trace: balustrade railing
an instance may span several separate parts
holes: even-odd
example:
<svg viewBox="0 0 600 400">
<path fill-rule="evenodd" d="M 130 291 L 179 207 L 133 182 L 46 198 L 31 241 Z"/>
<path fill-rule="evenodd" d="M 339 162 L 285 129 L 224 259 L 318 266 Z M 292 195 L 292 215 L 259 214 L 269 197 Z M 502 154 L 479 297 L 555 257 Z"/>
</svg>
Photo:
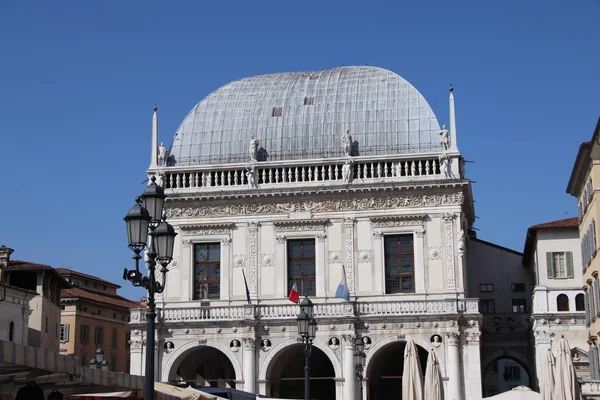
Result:
<svg viewBox="0 0 600 400">
<path fill-rule="evenodd" d="M 315 303 L 314 314 L 316 318 L 348 318 L 358 317 L 365 318 L 381 316 L 430 315 L 459 314 L 478 314 L 476 299 L 459 300 L 387 301 L 328 303 Z M 280 319 L 295 319 L 299 309 L 297 304 L 260 304 L 258 305 L 223 306 L 173 307 L 168 307 L 157 310 L 159 320 L 165 322 L 227 321 L 249 319 L 271 320 Z M 145 309 L 132 309 L 131 314 L 131 323 L 137 323 L 145 321 Z"/>
<path fill-rule="evenodd" d="M 581 395 L 582 393 L 584 399 L 588 398 L 592 398 L 596 399 L 596 398 L 600 397 L 600 380 L 595 380 L 591 381 L 582 381 L 581 384 Z M 592 397 L 586 397 L 588 396 L 594 396 Z"/>
<path fill-rule="evenodd" d="M 184 170 L 164 170 L 163 182 L 166 188 L 174 189 L 195 188 L 206 188 L 241 187 L 250 185 L 249 174 L 253 174 L 255 184 L 273 186 L 293 183 L 320 182 L 334 182 L 343 180 L 343 170 L 345 159 L 333 162 L 307 165 L 263 165 L 259 163 L 253 165 L 254 172 L 250 172 L 247 166 L 239 166 L 230 168 L 208 169 L 204 167 L 191 167 Z M 373 161 L 354 161 L 351 165 L 351 179 L 362 181 L 401 178 L 417 178 L 437 176 L 442 176 L 442 164 L 437 156 L 417 159 Z"/>
</svg>

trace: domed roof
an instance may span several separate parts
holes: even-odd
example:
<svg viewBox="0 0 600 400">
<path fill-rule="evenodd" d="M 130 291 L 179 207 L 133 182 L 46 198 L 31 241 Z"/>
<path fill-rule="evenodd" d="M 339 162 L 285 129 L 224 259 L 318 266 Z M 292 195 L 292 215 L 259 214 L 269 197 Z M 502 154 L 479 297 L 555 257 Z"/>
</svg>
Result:
<svg viewBox="0 0 600 400">
<path fill-rule="evenodd" d="M 399 75 L 382 68 L 363 66 L 336 68 L 324 71 L 279 73 L 253 76 L 229 83 L 213 92 L 196 105 L 179 126 L 171 145 L 169 165 L 182 166 L 250 161 L 249 142 L 252 135 L 259 141 L 259 160 L 286 160 L 343 156 L 342 135 L 349 130 L 354 142 L 352 155 L 359 156 L 440 151 L 439 125 L 432 109 L 419 91 Z"/>
</svg>

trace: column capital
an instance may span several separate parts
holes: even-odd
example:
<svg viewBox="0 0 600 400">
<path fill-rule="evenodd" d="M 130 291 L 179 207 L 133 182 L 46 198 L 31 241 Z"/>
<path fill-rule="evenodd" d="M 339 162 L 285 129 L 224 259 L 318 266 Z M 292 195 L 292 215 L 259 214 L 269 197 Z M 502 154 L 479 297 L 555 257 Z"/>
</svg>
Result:
<svg viewBox="0 0 600 400">
<path fill-rule="evenodd" d="M 242 338 L 244 349 L 247 350 L 255 350 L 256 344 L 256 338 L 254 337 L 244 337 Z"/>
<path fill-rule="evenodd" d="M 344 342 L 344 348 L 347 349 L 354 349 L 355 342 L 356 338 L 356 335 L 354 334 L 343 334 L 341 335 Z"/>
<path fill-rule="evenodd" d="M 451 331 L 449 332 L 445 332 L 446 340 L 447 340 L 447 344 L 451 346 L 458 346 L 460 342 L 460 332 L 458 331 Z"/>
</svg>

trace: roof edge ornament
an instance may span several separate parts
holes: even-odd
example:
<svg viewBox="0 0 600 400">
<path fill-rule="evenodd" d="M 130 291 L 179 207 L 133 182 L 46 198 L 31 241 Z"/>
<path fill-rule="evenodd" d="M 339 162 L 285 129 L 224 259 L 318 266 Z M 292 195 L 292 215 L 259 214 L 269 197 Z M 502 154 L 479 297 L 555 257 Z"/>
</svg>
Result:
<svg viewBox="0 0 600 400">
<path fill-rule="evenodd" d="M 451 151 L 458 152 L 457 139 L 456 127 L 455 108 L 455 104 L 454 97 L 453 93 L 454 89 L 452 84 L 450 84 L 449 91 L 450 91 L 449 100 L 449 114 L 450 136 L 450 146 L 449 150 Z"/>
<path fill-rule="evenodd" d="M 150 170 L 158 166 L 158 121 L 157 112 L 158 108 L 155 104 L 153 108 L 152 129 L 151 154 Z"/>
</svg>

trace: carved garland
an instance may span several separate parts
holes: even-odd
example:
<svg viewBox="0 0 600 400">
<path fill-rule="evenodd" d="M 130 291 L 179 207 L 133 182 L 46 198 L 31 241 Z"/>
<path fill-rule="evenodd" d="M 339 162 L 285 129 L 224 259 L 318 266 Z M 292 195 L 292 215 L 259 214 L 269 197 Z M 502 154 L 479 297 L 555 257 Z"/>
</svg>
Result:
<svg viewBox="0 0 600 400">
<path fill-rule="evenodd" d="M 344 221 L 345 231 L 345 243 L 346 263 L 345 267 L 348 286 L 350 294 L 354 294 L 354 219 L 350 218 L 346 218 Z"/>
<path fill-rule="evenodd" d="M 443 217 L 444 221 L 445 243 L 445 250 L 447 273 L 446 271 L 447 287 L 449 289 L 455 289 L 455 277 L 454 254 L 454 241 L 453 226 L 454 214 L 445 214 Z"/>
<path fill-rule="evenodd" d="M 173 202 L 171 207 L 166 210 L 166 218 L 188 218 L 242 215 L 277 214 L 295 212 L 322 212 L 341 211 L 382 210 L 396 208 L 453 205 L 461 205 L 464 201 L 464 196 L 461 191 L 453 194 L 431 195 L 430 194 L 397 196 L 372 197 L 332 200 L 318 202 L 308 201 L 298 201 L 282 203 L 264 203 L 226 204 L 215 206 L 204 205 L 190 207 L 176 206 L 183 203 Z"/>
<path fill-rule="evenodd" d="M 205 236 L 208 235 L 229 235 L 233 224 L 216 224 L 212 225 L 187 225 L 181 226 L 182 234 L 186 236 L 195 235 Z"/>
<path fill-rule="evenodd" d="M 249 278 L 250 280 L 249 287 L 250 292 L 253 296 L 257 294 L 257 271 L 258 249 L 258 223 L 254 222 L 248 223 L 249 237 L 249 245 L 250 249 L 249 260 Z"/>
<path fill-rule="evenodd" d="M 410 215 L 412 216 L 398 217 L 372 218 L 372 224 L 373 228 L 403 227 L 406 226 L 422 226 L 426 215 Z"/>
<path fill-rule="evenodd" d="M 327 220 L 320 221 L 298 221 L 282 222 L 278 222 L 274 223 L 275 228 L 277 232 L 283 232 L 306 231 L 323 231 L 327 223 Z"/>
</svg>

